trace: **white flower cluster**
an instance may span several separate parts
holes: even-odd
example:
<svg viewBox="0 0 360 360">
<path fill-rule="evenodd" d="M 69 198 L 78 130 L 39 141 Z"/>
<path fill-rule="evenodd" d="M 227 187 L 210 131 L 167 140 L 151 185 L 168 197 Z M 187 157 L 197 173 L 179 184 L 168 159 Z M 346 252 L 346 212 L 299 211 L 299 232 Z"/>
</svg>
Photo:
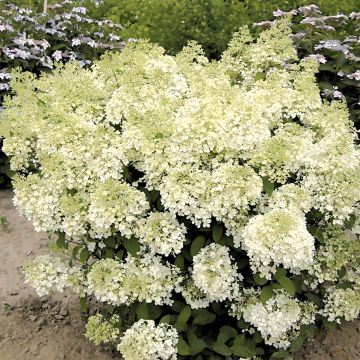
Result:
<svg viewBox="0 0 360 360">
<path fill-rule="evenodd" d="M 121 331 L 116 326 L 120 319 L 119 315 L 113 315 L 109 320 L 105 320 L 103 316 L 99 313 L 89 317 L 87 323 L 85 327 L 85 336 L 96 345 L 100 345 L 102 343 L 108 343 L 117 339 Z"/>
<path fill-rule="evenodd" d="M 343 319 L 347 321 L 351 321 L 357 319 L 360 313 L 360 289 L 357 285 L 353 288 L 337 288 L 334 286 L 328 288 L 326 292 L 325 303 L 324 309 L 319 312 L 324 316 L 330 321 L 335 321 L 340 324 Z"/>
<path fill-rule="evenodd" d="M 121 353 L 125 360 L 177 360 L 177 350 L 176 346 L 178 341 L 178 333 L 172 326 L 165 324 L 160 324 L 156 326 L 154 321 L 150 320 L 138 320 L 133 326 L 126 330 L 117 348 Z"/>
<path fill-rule="evenodd" d="M 68 274 L 68 268 L 63 265 L 60 261 L 47 255 L 43 255 L 35 258 L 29 261 L 23 266 L 23 270 L 25 277 L 25 282 L 28 283 L 35 288 L 36 291 L 39 296 L 43 296 L 49 294 L 51 291 L 56 290 L 62 292 L 67 284 Z"/>
<path fill-rule="evenodd" d="M 233 299 L 238 294 L 239 288 L 239 281 L 242 280 L 242 275 L 237 271 L 237 267 L 229 253 L 229 248 L 215 243 L 212 243 L 201 249 L 197 255 L 193 259 L 192 278 L 196 287 L 197 287 L 207 295 L 210 301 L 223 301 L 227 299 Z"/>
<path fill-rule="evenodd" d="M 262 176 L 266 176 L 272 181 L 280 183 L 285 183 L 291 174 L 298 172 L 304 161 L 305 155 L 311 148 L 313 141 L 311 132 L 297 124 L 293 123 L 288 123 L 276 130 L 274 135 L 269 139 L 256 148 L 251 157 L 250 162 L 256 167 L 258 167 Z"/>
<path fill-rule="evenodd" d="M 303 188 L 297 185 L 293 184 L 287 184 L 282 186 L 275 190 L 268 201 L 269 208 L 276 209 L 274 208 L 283 209 L 288 209 L 292 211 L 300 210 L 306 213 L 312 208 L 313 204 L 311 195 Z"/>
<path fill-rule="evenodd" d="M 264 339 L 266 344 L 274 346 L 278 348 L 287 348 L 293 339 L 297 337 L 300 325 L 314 322 L 315 308 L 311 303 L 301 303 L 296 299 L 292 298 L 283 290 L 277 290 L 273 296 L 263 304 L 260 299 L 260 291 L 253 289 L 244 289 L 243 293 L 241 293 L 231 307 L 230 314 L 237 317 L 239 319 L 243 318 L 247 322 L 253 325 L 261 334 Z"/>
<path fill-rule="evenodd" d="M 323 244 L 319 246 L 315 256 L 313 264 L 309 267 L 308 271 L 312 278 L 309 284 L 314 287 L 325 282 L 336 282 L 339 276 L 338 272 L 347 267 L 350 272 L 352 268 L 357 269 L 360 262 L 360 246 L 358 238 L 352 232 L 341 229 L 343 228 L 333 226 L 320 230 L 323 240 Z"/>
<path fill-rule="evenodd" d="M 178 168 L 163 179 L 159 187 L 162 197 L 163 204 L 170 212 L 175 213 L 188 217 L 197 225 L 209 226 L 211 221 L 211 216 L 215 217 L 219 221 L 224 221 L 231 228 L 236 226 L 236 220 L 241 215 L 245 217 L 249 209 L 250 205 L 254 205 L 261 194 L 262 188 L 262 180 L 251 167 L 230 163 L 214 163 L 212 171 L 194 168 L 193 166 L 188 165 Z"/>
<path fill-rule="evenodd" d="M 300 212 L 282 209 L 273 209 L 263 215 L 257 215 L 251 218 L 243 231 L 242 235 L 243 239 L 242 246 L 250 258 L 251 267 L 253 271 L 268 279 L 271 279 L 271 274 L 275 273 L 277 266 L 282 265 L 294 273 L 298 273 L 302 270 L 307 269 L 313 261 L 315 249 L 315 240 L 311 234 L 307 231 L 305 218 Z"/>
<path fill-rule="evenodd" d="M 146 218 L 142 218 L 136 223 L 137 227 L 135 231 L 136 236 L 142 244 L 149 248 L 151 252 L 164 255 L 176 254 L 180 253 L 185 241 L 186 227 L 178 222 L 170 213 L 166 212 L 162 213 L 158 212 L 153 212 Z"/>
<path fill-rule="evenodd" d="M 181 293 L 185 300 L 187 304 L 189 304 L 192 309 L 204 308 L 208 307 L 211 301 L 209 295 L 207 294 L 196 286 L 192 277 L 186 277 L 180 287 L 180 289 Z"/>
<path fill-rule="evenodd" d="M 92 227 L 92 235 L 96 238 L 106 237 L 111 235 L 111 225 L 124 236 L 130 238 L 133 233 L 132 227 L 135 227 L 136 220 L 145 214 L 149 207 L 145 194 L 137 189 L 132 187 L 126 183 L 110 179 L 98 185 L 97 189 L 90 196 L 89 216 L 89 221 Z"/>
<path fill-rule="evenodd" d="M 87 276 L 87 288 L 89 293 L 93 293 L 99 301 L 108 302 L 116 305 L 123 304 L 130 304 L 135 301 L 140 301 L 153 302 L 159 305 L 172 303 L 171 296 L 174 289 L 178 287 L 182 279 L 176 266 L 162 264 L 161 258 L 150 254 L 145 254 L 138 258 L 128 255 L 127 259 L 123 262 L 119 262 L 111 259 L 105 259 L 97 261 L 91 268 Z"/>
</svg>

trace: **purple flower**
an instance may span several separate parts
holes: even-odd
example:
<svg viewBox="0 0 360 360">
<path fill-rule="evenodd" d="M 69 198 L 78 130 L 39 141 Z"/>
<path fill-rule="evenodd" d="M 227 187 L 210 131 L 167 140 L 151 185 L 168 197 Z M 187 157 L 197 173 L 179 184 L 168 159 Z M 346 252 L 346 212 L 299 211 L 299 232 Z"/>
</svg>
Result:
<svg viewBox="0 0 360 360">
<path fill-rule="evenodd" d="M 325 64 L 327 61 L 325 57 L 326 56 L 324 56 L 320 54 L 312 54 L 308 56 L 313 59 L 314 59 L 320 63 Z"/>
</svg>

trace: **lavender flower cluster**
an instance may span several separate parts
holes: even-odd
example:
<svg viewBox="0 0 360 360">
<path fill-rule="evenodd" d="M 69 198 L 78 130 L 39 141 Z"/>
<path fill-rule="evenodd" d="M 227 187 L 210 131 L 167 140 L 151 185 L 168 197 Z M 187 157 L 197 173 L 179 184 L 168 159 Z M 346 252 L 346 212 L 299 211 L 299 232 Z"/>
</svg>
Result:
<svg viewBox="0 0 360 360">
<path fill-rule="evenodd" d="M 278 10 L 273 13 L 275 18 L 287 16 L 292 18 L 293 39 L 300 55 L 308 55 L 314 58 L 320 63 L 320 71 L 318 78 L 323 97 L 331 100 L 336 99 L 346 100 L 353 116 L 353 120 L 356 122 L 360 114 L 360 94 L 359 90 L 360 76 L 360 13 L 353 12 L 349 15 L 340 14 L 324 16 L 317 5 L 306 5 L 295 10 L 287 11 Z M 262 21 L 264 22 L 255 23 L 254 27 L 263 28 L 269 28 L 274 21 Z"/>
<path fill-rule="evenodd" d="M 93 59 L 97 59 L 107 50 L 121 50 L 125 43 L 121 37 L 122 26 L 109 20 L 97 20 L 86 16 L 88 10 L 84 7 L 78 7 L 76 1 L 66 0 L 60 3 L 48 7 L 47 13 L 36 14 L 32 10 L 18 7 L 13 4 L 5 4 L 0 14 L 0 96 L 9 93 L 10 89 L 8 81 L 11 77 L 9 69 L 19 66 L 24 70 L 28 70 L 37 73 L 41 71 L 52 69 L 57 62 L 64 62 L 77 59 L 84 66 L 90 65 Z"/>
</svg>

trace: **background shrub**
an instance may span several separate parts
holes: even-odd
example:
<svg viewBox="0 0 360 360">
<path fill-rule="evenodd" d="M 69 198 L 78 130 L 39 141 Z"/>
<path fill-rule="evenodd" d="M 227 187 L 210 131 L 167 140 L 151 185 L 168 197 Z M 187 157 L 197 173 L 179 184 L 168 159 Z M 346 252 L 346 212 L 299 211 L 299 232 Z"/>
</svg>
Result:
<svg viewBox="0 0 360 360">
<path fill-rule="evenodd" d="M 243 1 L 235 0 L 199 0 L 195 1 L 187 0 L 182 1 L 170 0 L 104 0 L 98 8 L 92 10 L 99 16 L 105 16 L 124 25 L 124 36 L 138 38 L 149 38 L 152 42 L 157 43 L 173 54 L 182 49 L 188 41 L 194 40 L 202 44 L 205 52 L 210 58 L 217 58 L 224 51 L 234 32 L 238 30 L 240 26 L 272 18 L 272 12 L 278 9 L 287 10 L 312 3 L 305 0 L 281 0 L 261 1 L 247 0 Z M 340 12 L 349 13 L 357 9 L 357 0 L 343 1 L 321 0 L 316 2 L 325 14 L 336 14 Z"/>
</svg>

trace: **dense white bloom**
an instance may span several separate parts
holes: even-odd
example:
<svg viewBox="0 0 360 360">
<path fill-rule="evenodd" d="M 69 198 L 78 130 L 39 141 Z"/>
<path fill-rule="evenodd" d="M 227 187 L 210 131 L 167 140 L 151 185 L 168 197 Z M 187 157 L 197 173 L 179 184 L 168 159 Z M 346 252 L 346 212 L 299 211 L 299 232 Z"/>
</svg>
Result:
<svg viewBox="0 0 360 360">
<path fill-rule="evenodd" d="M 178 287 L 182 279 L 180 275 L 177 267 L 169 264 L 163 264 L 160 257 L 149 254 L 145 254 L 139 257 L 134 257 L 129 255 L 123 267 L 124 272 L 126 276 L 123 281 L 122 288 L 124 292 L 129 294 L 130 300 L 135 301 L 135 300 L 140 301 L 153 302 L 158 305 L 167 304 L 172 304 L 171 294 L 174 289 Z"/>
<path fill-rule="evenodd" d="M 94 237 L 105 237 L 111 235 L 111 225 L 124 236 L 130 238 L 133 233 L 133 228 L 137 219 L 145 214 L 149 207 L 146 197 L 144 193 L 131 186 L 126 183 L 110 179 L 98 185 L 94 193 L 90 194 L 90 201 L 88 218 L 91 224 Z"/>
<path fill-rule="evenodd" d="M 166 212 L 162 213 L 156 212 L 152 212 L 148 217 L 139 219 L 136 225 L 135 235 L 138 237 L 140 242 L 150 249 L 151 252 L 165 255 L 176 254 L 180 252 L 185 242 L 186 227 L 178 222 L 170 213 Z"/>
<path fill-rule="evenodd" d="M 205 308 L 210 305 L 210 300 L 209 295 L 204 292 L 197 287 L 194 283 L 194 280 L 190 277 L 186 277 L 180 287 L 181 293 L 185 300 L 187 304 L 189 304 L 192 309 Z"/>
<path fill-rule="evenodd" d="M 195 224 L 206 226 L 210 225 L 212 215 L 219 221 L 225 221 L 231 227 L 236 226 L 236 220 L 239 215 L 243 215 L 247 213 L 251 205 L 254 205 L 260 196 L 262 189 L 262 180 L 251 167 L 227 163 L 220 163 L 214 162 L 212 171 L 197 169 L 189 165 L 178 168 L 168 176 L 164 177 L 162 182 L 159 188 L 161 193 L 164 206 L 171 212 L 186 216 L 192 220 Z"/>
<path fill-rule="evenodd" d="M 333 286 L 328 288 L 326 292 L 325 303 L 325 307 L 319 312 L 324 316 L 330 321 L 335 321 L 340 324 L 342 319 L 344 319 L 349 322 L 358 318 L 360 313 L 360 289 L 357 285 L 353 288 L 348 288 L 344 289 Z"/>
<path fill-rule="evenodd" d="M 264 277 L 270 279 L 277 266 L 281 265 L 295 273 L 308 268 L 313 260 L 315 248 L 314 247 L 315 240 L 311 234 L 307 231 L 305 218 L 301 213 L 283 209 L 273 209 L 263 215 L 257 215 L 250 219 L 242 234 L 243 240 L 242 245 L 250 258 L 251 266 L 254 272 L 258 272 Z"/>
<path fill-rule="evenodd" d="M 309 192 L 305 189 L 297 185 L 293 184 L 286 184 L 276 189 L 272 194 L 269 200 L 268 205 L 270 208 L 274 208 L 295 210 L 299 210 L 305 212 L 305 213 L 309 211 L 313 205 L 312 202 L 312 198 Z"/>
<path fill-rule="evenodd" d="M 87 291 L 94 294 L 97 300 L 104 302 L 107 302 L 115 304 L 126 303 L 129 296 L 123 291 L 121 287 L 125 277 L 125 273 L 119 262 L 111 259 L 102 259 L 93 264 L 87 276 Z"/>
<path fill-rule="evenodd" d="M 278 129 L 272 137 L 257 148 L 252 155 L 250 161 L 254 166 L 258 167 L 262 176 L 266 176 L 274 182 L 285 183 L 288 177 L 292 174 L 297 172 L 303 164 L 306 152 L 308 151 L 311 146 L 313 141 L 311 132 L 300 126 L 294 123 L 288 123 Z"/>
<path fill-rule="evenodd" d="M 346 231 L 339 227 L 330 227 L 318 230 L 322 243 L 317 250 L 313 264 L 309 267 L 308 271 L 312 277 L 310 284 L 313 287 L 325 282 L 333 282 L 337 281 L 339 276 L 338 274 L 342 269 L 346 268 L 350 271 L 353 266 L 356 270 L 360 261 L 360 244 L 357 236 L 348 230 Z"/>
<path fill-rule="evenodd" d="M 353 211 L 355 205 L 360 199 L 360 189 L 358 185 L 358 180 L 360 172 L 360 153 L 354 142 L 354 133 L 342 134 L 340 133 L 337 137 L 327 136 L 314 145 L 306 160 L 306 173 L 302 182 L 305 189 L 310 193 L 313 198 L 315 208 L 324 213 L 327 219 L 333 218 L 333 223 L 342 224 Z"/>
<path fill-rule="evenodd" d="M 100 345 L 102 343 L 108 343 L 117 339 L 121 331 L 116 326 L 120 319 L 118 315 L 113 315 L 109 320 L 105 320 L 102 315 L 98 313 L 98 314 L 89 317 L 87 323 L 85 327 L 85 336 L 96 345 Z"/>
<path fill-rule="evenodd" d="M 63 265 L 58 259 L 51 257 L 47 255 L 43 255 L 35 258 L 29 261 L 24 265 L 23 270 L 25 277 L 25 282 L 30 284 L 36 291 L 39 296 L 43 296 L 49 294 L 52 290 L 62 291 L 67 284 L 68 274 L 68 268 Z"/>
<path fill-rule="evenodd" d="M 229 248 L 213 243 L 201 249 L 197 255 L 193 257 L 194 264 L 193 262 L 192 276 L 195 286 L 201 290 L 209 297 L 210 301 L 222 301 L 234 298 L 237 294 L 239 290 L 238 280 L 242 280 L 242 275 L 237 272 L 237 267 L 229 253 Z"/>
<path fill-rule="evenodd" d="M 59 229 L 59 224 L 61 221 L 59 210 L 59 197 L 62 191 L 61 187 L 58 183 L 49 181 L 49 179 L 41 177 L 32 173 L 27 178 L 17 177 L 14 182 L 15 186 L 14 193 L 15 193 L 14 202 L 21 214 L 25 215 L 30 220 L 31 220 L 36 231 L 55 231 Z"/>
<path fill-rule="evenodd" d="M 177 268 L 173 266 L 162 264 L 161 258 L 150 254 L 145 254 L 139 258 L 128 255 L 126 262 L 120 262 L 110 259 L 103 259 L 96 262 L 91 268 L 87 276 L 88 292 L 94 294 L 96 298 L 100 301 L 112 303 L 117 305 L 122 304 L 130 304 L 135 301 L 140 301 L 153 302 L 159 304 L 172 304 L 171 295 L 172 291 L 178 286 L 182 279 Z"/>
<path fill-rule="evenodd" d="M 291 341 L 297 337 L 301 325 L 315 322 L 315 307 L 310 303 L 300 303 L 299 300 L 292 298 L 283 290 L 277 290 L 273 296 L 267 300 L 265 304 L 260 301 L 260 290 L 250 289 L 245 289 L 231 306 L 230 314 L 237 317 L 239 319 L 243 318 L 247 322 L 253 325 L 261 334 L 264 339 L 266 344 L 281 348 L 286 348 L 290 345 Z"/>
<path fill-rule="evenodd" d="M 177 360 L 177 350 L 176 346 L 178 341 L 178 334 L 175 328 L 167 324 L 160 324 L 156 326 L 154 321 L 150 320 L 140 320 L 125 331 L 120 343 L 117 348 L 121 353 L 125 360 Z"/>
</svg>

